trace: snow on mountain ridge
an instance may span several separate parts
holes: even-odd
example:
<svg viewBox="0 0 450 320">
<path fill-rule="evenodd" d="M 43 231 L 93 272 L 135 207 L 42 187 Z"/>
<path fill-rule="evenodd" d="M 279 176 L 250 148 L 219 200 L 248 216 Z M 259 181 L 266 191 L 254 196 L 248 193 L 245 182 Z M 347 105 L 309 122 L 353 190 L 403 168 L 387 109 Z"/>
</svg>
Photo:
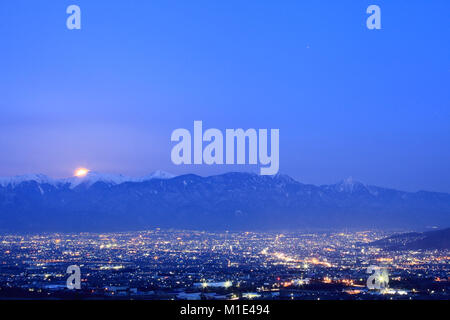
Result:
<svg viewBox="0 0 450 320">
<path fill-rule="evenodd" d="M 80 177 L 73 177 L 58 179 L 54 179 L 42 174 L 31 174 L 8 177 L 0 177 L 0 186 L 5 187 L 9 186 L 14 187 L 24 182 L 30 181 L 34 181 L 40 184 L 49 184 L 57 187 L 68 184 L 73 188 L 82 184 L 89 186 L 97 182 L 101 182 L 108 183 L 112 185 L 116 185 L 127 182 L 141 182 L 156 179 L 169 179 L 175 177 L 175 175 L 159 170 L 158 170 L 150 174 L 142 177 L 132 177 L 119 174 L 107 174 L 90 171 L 86 176 Z"/>
<path fill-rule="evenodd" d="M 175 177 L 176 176 L 172 174 L 161 170 L 157 170 L 148 175 L 141 178 L 140 182 L 143 181 L 154 179 L 170 179 Z"/>
<path fill-rule="evenodd" d="M 97 182 L 101 182 L 108 183 L 114 185 L 119 184 L 133 180 L 133 178 L 119 174 L 103 174 L 91 171 L 85 176 L 81 177 L 72 177 L 60 180 L 59 182 L 62 184 L 70 184 L 70 187 L 73 188 L 79 185 L 84 184 L 89 186 Z"/>
<path fill-rule="evenodd" d="M 345 179 L 337 184 L 336 183 L 336 188 L 341 192 L 351 192 L 355 191 L 358 187 L 361 188 L 366 188 L 366 186 L 362 183 L 353 179 L 353 177 L 349 177 Z"/>
<path fill-rule="evenodd" d="M 43 174 L 28 174 L 24 175 L 20 175 L 9 177 L 0 177 L 0 186 L 1 186 L 5 187 L 9 185 L 14 187 L 24 182 L 29 181 L 35 181 L 40 184 L 44 184 L 45 183 L 50 184 L 54 184 L 56 180 L 49 177 Z"/>
</svg>

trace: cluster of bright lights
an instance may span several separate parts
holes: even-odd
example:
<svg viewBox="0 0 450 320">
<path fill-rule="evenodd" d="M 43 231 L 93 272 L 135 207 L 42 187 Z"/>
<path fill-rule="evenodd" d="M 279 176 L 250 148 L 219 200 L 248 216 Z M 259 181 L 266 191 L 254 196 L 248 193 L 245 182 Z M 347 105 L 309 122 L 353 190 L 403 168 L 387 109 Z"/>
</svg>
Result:
<svg viewBox="0 0 450 320">
<path fill-rule="evenodd" d="M 223 287 L 227 289 L 228 288 L 229 288 L 233 285 L 232 281 L 227 281 L 223 282 Z M 201 283 L 202 288 L 208 288 L 206 287 L 210 286 L 208 282 L 205 281 Z"/>
</svg>

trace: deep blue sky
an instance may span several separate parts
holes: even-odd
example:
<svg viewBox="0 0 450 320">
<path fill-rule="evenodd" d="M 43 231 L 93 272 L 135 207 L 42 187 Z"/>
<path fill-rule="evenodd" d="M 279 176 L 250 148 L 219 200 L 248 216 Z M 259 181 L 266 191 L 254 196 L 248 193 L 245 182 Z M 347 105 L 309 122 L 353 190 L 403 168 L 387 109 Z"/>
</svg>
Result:
<svg viewBox="0 0 450 320">
<path fill-rule="evenodd" d="M 335 182 L 349 176 L 366 183 L 414 191 L 420 189 L 450 192 L 450 0 L 418 1 L 343 0 L 337 1 L 130 1 L 70 0 L 10 1 L 2 0 L 0 7 L 0 176 L 41 172 L 55 177 L 70 176 L 76 167 L 85 166 L 96 171 L 140 175 L 160 168 L 178 174 L 191 172 L 203 175 L 231 171 L 227 166 L 177 167 L 170 163 L 170 132 L 179 127 L 191 129 L 194 120 L 202 120 L 206 128 L 280 128 L 280 171 L 306 183 L 323 184 Z M 82 31 L 66 30 L 66 7 L 71 4 L 80 5 L 82 12 Z M 382 30 L 369 31 L 366 27 L 366 8 L 371 4 L 380 5 L 382 12 Z M 238 168 L 257 172 L 256 168 Z"/>
</svg>

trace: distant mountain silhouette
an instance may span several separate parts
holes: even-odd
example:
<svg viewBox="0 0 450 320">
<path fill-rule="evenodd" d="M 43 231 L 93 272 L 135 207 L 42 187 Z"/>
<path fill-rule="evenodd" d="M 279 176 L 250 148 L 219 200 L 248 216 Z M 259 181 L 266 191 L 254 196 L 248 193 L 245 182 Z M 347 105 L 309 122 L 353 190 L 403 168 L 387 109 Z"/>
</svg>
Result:
<svg viewBox="0 0 450 320">
<path fill-rule="evenodd" d="M 448 229 L 438 230 L 420 233 L 412 232 L 414 233 L 406 233 L 394 235 L 387 238 L 376 241 L 371 243 L 372 246 L 380 247 L 389 250 L 406 250 L 429 249 L 450 249 L 450 228 L 446 228 Z"/>
<path fill-rule="evenodd" d="M 202 177 L 191 174 L 174 177 L 159 173 L 140 179 L 129 179 L 123 176 L 116 176 L 96 174 L 79 180 L 68 179 L 56 180 L 40 175 L 0 179 L 0 232 L 85 231 L 113 231 L 146 229 L 155 227 L 212 230 L 253 230 L 321 228 L 422 228 L 429 225 L 445 227 L 450 225 L 450 194 L 419 191 L 412 193 L 366 185 L 349 179 L 333 185 L 318 186 L 300 183 L 285 175 L 267 176 L 245 173 L 230 173 L 207 177 Z"/>
</svg>

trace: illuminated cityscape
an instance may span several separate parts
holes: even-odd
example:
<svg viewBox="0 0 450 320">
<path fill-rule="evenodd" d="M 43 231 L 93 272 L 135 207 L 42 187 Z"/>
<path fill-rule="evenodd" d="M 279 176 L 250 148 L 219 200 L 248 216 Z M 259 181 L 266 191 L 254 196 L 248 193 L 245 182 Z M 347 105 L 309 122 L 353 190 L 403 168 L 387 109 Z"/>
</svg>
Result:
<svg viewBox="0 0 450 320">
<path fill-rule="evenodd" d="M 0 235 L 0 298 L 45 298 L 142 299 L 231 299 L 411 299 L 449 299 L 450 252 L 446 250 L 416 250 L 390 251 L 369 245 L 374 241 L 390 236 L 389 232 L 373 231 L 261 233 L 253 232 L 209 232 L 153 229 L 149 231 L 118 233 L 47 234 L 35 235 Z M 381 290 L 369 290 L 366 284 L 368 277 L 367 268 L 372 265 L 386 267 L 389 275 L 389 286 Z M 81 270 L 81 290 L 69 290 L 66 286 L 66 268 L 71 265 L 78 265 Z"/>
</svg>

